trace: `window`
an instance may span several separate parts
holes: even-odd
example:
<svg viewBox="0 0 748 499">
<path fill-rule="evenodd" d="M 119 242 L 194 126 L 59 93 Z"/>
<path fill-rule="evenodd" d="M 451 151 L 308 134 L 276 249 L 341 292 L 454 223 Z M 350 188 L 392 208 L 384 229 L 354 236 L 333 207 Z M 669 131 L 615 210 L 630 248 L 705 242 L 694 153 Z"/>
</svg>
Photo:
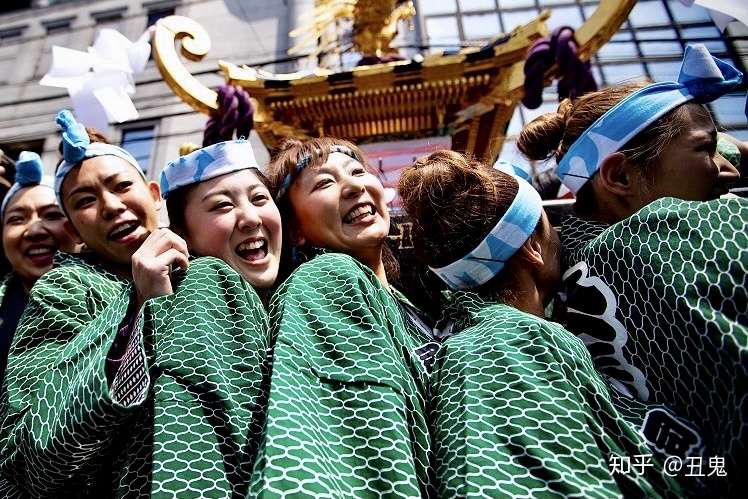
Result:
<svg viewBox="0 0 748 499">
<path fill-rule="evenodd" d="M 65 17 L 67 18 L 53 19 L 55 20 L 42 21 L 41 23 L 44 27 L 46 31 L 47 35 L 51 35 L 59 33 L 68 31 L 70 28 L 75 17 Z"/>
<path fill-rule="evenodd" d="M 697 6 L 687 7 L 679 0 L 640 0 L 633 9 L 628 20 L 614 36 L 593 58 L 592 71 L 599 86 L 646 78 L 656 81 L 672 80 L 677 77 L 685 45 L 689 42 L 702 42 L 715 56 L 733 62 L 741 70 L 746 69 L 741 61 L 732 59 L 733 54 L 745 52 L 738 45 L 742 41 L 727 39 L 718 31 L 706 10 Z M 420 42 L 437 50 L 445 49 L 444 44 L 454 47 L 472 45 L 512 29 L 535 18 L 541 10 L 547 8 L 553 12 L 547 24 L 552 28 L 565 25 L 577 28 L 594 13 L 598 5 L 596 0 L 417 0 L 417 9 L 424 39 Z M 748 134 L 743 108 L 738 98 L 726 96 L 710 107 L 719 126 L 724 126 L 731 134 Z M 553 110 L 558 104 L 554 86 L 544 90 L 544 103 L 540 110 L 526 110 L 520 105 L 509 124 L 507 135 L 511 136 L 519 132 L 524 125 L 541 111 Z"/>
<path fill-rule="evenodd" d="M 5 0 L 2 2 L 0 2 L 0 13 L 5 13 L 25 9 L 31 8 L 32 0 Z"/>
<path fill-rule="evenodd" d="M 155 24 L 159 19 L 170 16 L 175 14 L 175 8 L 164 8 L 160 9 L 152 10 L 148 12 L 147 23 L 147 28 Z"/>
<path fill-rule="evenodd" d="M 134 128 L 127 128 L 123 130 L 122 135 L 121 147 L 129 152 L 137 160 L 143 171 L 147 174 L 150 169 L 154 143 L 155 143 L 155 126 L 151 125 Z"/>
</svg>

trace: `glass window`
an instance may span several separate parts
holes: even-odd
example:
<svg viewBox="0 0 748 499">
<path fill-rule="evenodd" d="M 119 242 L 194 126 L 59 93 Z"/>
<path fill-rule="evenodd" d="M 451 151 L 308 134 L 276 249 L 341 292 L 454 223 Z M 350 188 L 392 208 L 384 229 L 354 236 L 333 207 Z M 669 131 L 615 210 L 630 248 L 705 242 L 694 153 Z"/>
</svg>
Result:
<svg viewBox="0 0 748 499">
<path fill-rule="evenodd" d="M 556 7 L 552 9 L 551 16 L 547 22 L 550 29 L 552 30 L 558 27 L 567 26 L 577 29 L 582 25 L 584 21 L 580 10 L 578 6 L 574 5 L 575 6 L 561 7 Z"/>
<path fill-rule="evenodd" d="M 499 5 L 501 9 L 516 8 L 527 7 L 534 6 L 535 2 L 532 0 L 499 0 Z"/>
<path fill-rule="evenodd" d="M 711 107 L 719 124 L 723 126 L 738 125 L 744 125 L 746 122 L 745 109 L 746 95 L 733 95 L 726 95 L 712 102 Z"/>
<path fill-rule="evenodd" d="M 501 14 L 503 21 L 503 28 L 506 33 L 517 27 L 525 24 L 531 21 L 537 17 L 538 12 L 535 8 L 530 10 L 525 10 L 510 12 L 502 12 Z"/>
<path fill-rule="evenodd" d="M 607 64 L 601 67 L 604 73 L 607 84 L 616 84 L 624 82 L 629 82 L 639 80 L 647 75 L 641 63 L 627 63 L 625 64 Z"/>
<path fill-rule="evenodd" d="M 159 19 L 170 16 L 175 14 L 175 8 L 165 8 L 150 10 L 148 12 L 147 23 L 147 27 L 154 25 Z"/>
<path fill-rule="evenodd" d="M 633 41 L 628 41 L 624 38 L 630 39 L 630 35 L 623 37 L 624 39 L 616 39 L 615 37 L 601 48 L 598 52 L 598 58 L 605 60 L 628 58 L 634 58 L 638 56 L 636 46 Z"/>
<path fill-rule="evenodd" d="M 471 15 L 463 15 L 463 31 L 466 39 L 476 39 L 491 38 L 496 36 L 501 32 L 499 24 L 499 20 L 498 13 L 494 13 Z"/>
<path fill-rule="evenodd" d="M 685 22 L 708 21 L 712 21 L 707 10 L 697 5 L 687 6 L 682 3 L 678 0 L 669 0 L 668 4 L 671 11 L 676 22 Z"/>
<path fill-rule="evenodd" d="M 682 28 L 681 31 L 682 36 L 685 41 L 699 41 L 705 38 L 721 38 L 721 34 L 717 28 L 712 26 L 701 26 L 695 27 Z"/>
<path fill-rule="evenodd" d="M 648 67 L 651 78 L 655 81 L 672 81 L 676 80 L 680 69 L 681 63 L 680 61 L 671 61 L 669 62 L 652 62 L 648 63 Z"/>
<path fill-rule="evenodd" d="M 456 13 L 456 0 L 419 0 L 418 2 L 417 9 L 420 15 L 429 16 L 427 15 Z"/>
<path fill-rule="evenodd" d="M 496 5 L 494 0 L 460 0 L 459 2 L 461 11 L 464 12 L 484 10 L 496 10 Z"/>
<path fill-rule="evenodd" d="M 0 13 L 4 13 L 13 11 L 17 10 L 26 9 L 31 7 L 31 0 L 4 0 L 0 6 Z"/>
<path fill-rule="evenodd" d="M 682 57 L 683 49 L 680 43 L 676 41 L 668 42 L 640 42 L 640 48 L 644 56 L 663 56 Z"/>
<path fill-rule="evenodd" d="M 155 136 L 155 128 L 152 124 L 151 126 L 124 129 L 122 135 L 122 140 L 121 147 L 131 153 L 146 174 L 150 168 L 151 159 Z"/>
<path fill-rule="evenodd" d="M 664 7 L 660 1 L 646 1 L 648 2 L 639 1 L 634 8 L 628 18 L 630 23 L 635 26 L 645 26 L 669 24 L 670 20 Z"/>
<path fill-rule="evenodd" d="M 460 39 L 457 21 L 457 17 L 448 17 L 426 18 L 426 30 L 428 35 L 429 45 L 440 48 L 449 47 L 460 47 Z"/>
<path fill-rule="evenodd" d="M 674 29 L 645 29 L 641 30 L 637 30 L 637 39 L 642 40 L 673 40 L 677 39 L 676 33 Z"/>
</svg>

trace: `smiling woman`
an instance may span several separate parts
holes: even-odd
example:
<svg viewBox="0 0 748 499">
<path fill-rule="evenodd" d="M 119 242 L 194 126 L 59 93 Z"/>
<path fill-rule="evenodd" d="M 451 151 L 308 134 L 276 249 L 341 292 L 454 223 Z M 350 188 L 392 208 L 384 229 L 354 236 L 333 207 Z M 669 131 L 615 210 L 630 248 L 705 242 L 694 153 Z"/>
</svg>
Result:
<svg viewBox="0 0 748 499">
<path fill-rule="evenodd" d="M 172 229 L 185 238 L 191 251 L 197 255 L 219 257 L 259 290 L 266 290 L 274 284 L 278 273 L 282 239 L 280 215 L 269 190 L 269 182 L 260 170 L 249 142 L 241 139 L 219 143 L 197 150 L 170 163 L 161 175 L 161 190 L 166 203 Z"/>
<path fill-rule="evenodd" d="M 3 249 L 12 267 L 12 272 L 4 278 L 0 284 L 0 388 L 3 383 L 8 352 L 19 320 L 27 302 L 29 292 L 36 280 L 52 268 L 54 254 L 59 249 L 69 252 L 75 251 L 75 244 L 64 228 L 65 216 L 58 206 L 51 186 L 42 182 L 43 166 L 37 153 L 23 151 L 16 166 L 16 181 L 3 200 L 0 215 L 2 219 L 2 239 Z"/>
<path fill-rule="evenodd" d="M 157 226 L 157 209 L 161 202 L 159 185 L 146 181 L 137 161 L 123 149 L 106 143 L 77 123 L 69 112 L 63 111 L 57 117 L 63 132 L 63 160 L 57 168 L 55 190 L 68 217 L 65 229 L 88 247 L 88 254 L 63 258 L 35 284 L 8 358 L 7 399 L 0 432 L 0 493 L 7 482 L 32 497 L 107 497 L 129 493 L 146 496 L 154 489 L 175 497 L 188 489 L 202 496 L 241 496 L 260 430 L 260 411 L 267 356 L 267 318 L 260 300 L 248 284 L 221 261 L 207 257 L 188 262 L 186 243 L 178 235 Z"/>
<path fill-rule="evenodd" d="M 277 198 L 295 270 L 274 295 L 270 307 L 272 335 L 276 337 L 265 437 L 255 469 L 250 492 L 268 496 L 283 495 L 283 491 L 298 487 L 301 495 L 372 496 L 376 495 L 429 496 L 433 491 L 430 446 L 426 416 L 426 379 L 433 346 L 430 329 L 419 316 L 418 311 L 393 287 L 386 263 L 388 256 L 384 242 L 390 227 L 382 183 L 369 169 L 361 151 L 351 143 L 327 138 L 303 141 L 288 140 L 268 167 L 268 174 L 278 191 Z"/>
</svg>

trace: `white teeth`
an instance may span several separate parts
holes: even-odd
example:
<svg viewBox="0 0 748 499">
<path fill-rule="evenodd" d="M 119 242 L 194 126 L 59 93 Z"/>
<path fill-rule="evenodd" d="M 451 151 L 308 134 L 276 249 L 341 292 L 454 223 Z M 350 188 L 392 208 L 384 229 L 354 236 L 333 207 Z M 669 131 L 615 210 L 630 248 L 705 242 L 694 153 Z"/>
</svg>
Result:
<svg viewBox="0 0 748 499">
<path fill-rule="evenodd" d="M 31 249 L 28 251 L 28 255 L 31 256 L 35 256 L 39 255 L 48 254 L 52 252 L 53 251 L 48 248 L 34 248 L 36 249 Z"/>
<path fill-rule="evenodd" d="M 345 217 L 344 222 L 350 222 L 356 218 L 364 214 L 373 214 L 374 212 L 373 207 L 369 205 L 364 205 L 366 206 L 361 206 L 357 208 L 351 212 Z"/>
<path fill-rule="evenodd" d="M 133 228 L 136 224 L 137 223 L 133 222 L 131 223 L 127 223 L 122 226 L 114 232 L 111 235 L 111 237 L 116 239 L 119 236 L 125 232 Z"/>
<path fill-rule="evenodd" d="M 243 251 L 259 249 L 263 247 L 266 241 L 262 239 L 261 240 L 257 240 L 246 243 L 241 244 L 237 247 L 237 251 Z"/>
</svg>

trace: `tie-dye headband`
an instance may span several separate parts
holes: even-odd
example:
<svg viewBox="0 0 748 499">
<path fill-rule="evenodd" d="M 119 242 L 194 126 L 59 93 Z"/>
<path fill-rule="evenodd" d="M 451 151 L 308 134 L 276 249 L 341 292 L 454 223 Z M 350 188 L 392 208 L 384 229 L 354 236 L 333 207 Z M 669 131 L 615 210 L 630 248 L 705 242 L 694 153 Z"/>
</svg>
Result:
<svg viewBox="0 0 748 499">
<path fill-rule="evenodd" d="M 535 230 L 540 219 L 542 211 L 542 201 L 536 190 L 527 182 L 514 176 L 519 186 L 517 194 L 507 210 L 496 225 L 476 248 L 460 259 L 446 266 L 439 268 L 430 267 L 450 288 L 463 290 L 475 288 L 487 282 L 502 271 L 506 263 L 529 238 Z"/>
<path fill-rule="evenodd" d="M 687 45 L 677 82 L 661 82 L 649 85 L 627 96 L 599 118 L 574 142 L 558 165 L 558 175 L 566 186 L 575 194 L 597 171 L 604 160 L 617 151 L 639 133 L 668 112 L 689 101 L 700 103 L 710 102 L 736 88 L 743 80 L 743 74 L 731 65 L 712 56 L 703 44 Z"/>
<path fill-rule="evenodd" d="M 6 207 L 11 199 L 23 188 L 41 185 L 52 188 L 49 184 L 49 179 L 44 179 L 43 174 L 43 164 L 39 155 L 36 153 L 28 151 L 22 151 L 16 164 L 15 182 L 7 193 L 0 208 L 0 219 L 4 219 Z"/>
<path fill-rule="evenodd" d="M 189 185 L 206 181 L 225 174 L 245 169 L 253 168 L 260 169 L 249 142 L 242 139 L 216 143 L 215 144 L 196 150 L 168 164 L 166 168 L 161 172 L 160 183 L 162 197 L 166 199 L 173 191 Z"/>
<path fill-rule="evenodd" d="M 75 120 L 71 112 L 67 110 L 63 110 L 58 113 L 56 120 L 62 131 L 63 155 L 63 160 L 57 168 L 54 187 L 58 202 L 62 207 L 61 190 L 64 179 L 70 171 L 84 160 L 95 157 L 109 155 L 119 157 L 133 166 L 145 180 L 145 175 L 135 158 L 127 151 L 117 146 L 100 142 L 91 143 L 87 132 L 84 126 Z"/>
<path fill-rule="evenodd" d="M 532 183 L 532 179 L 529 171 L 527 166 L 522 166 L 502 160 L 498 160 L 494 165 L 494 169 L 498 170 L 513 176 L 521 178 L 527 182 Z"/>
<path fill-rule="evenodd" d="M 315 157 L 319 157 L 323 152 L 317 149 L 316 154 L 307 154 L 298 159 L 298 160 L 293 171 L 285 176 L 276 195 L 276 201 L 280 200 L 286 193 L 290 187 L 293 180 L 295 178 L 310 164 Z M 334 145 L 330 147 L 329 155 L 336 152 L 345 154 L 357 161 L 363 163 L 362 158 L 358 157 L 358 155 L 348 147 L 341 145 Z"/>
</svg>

